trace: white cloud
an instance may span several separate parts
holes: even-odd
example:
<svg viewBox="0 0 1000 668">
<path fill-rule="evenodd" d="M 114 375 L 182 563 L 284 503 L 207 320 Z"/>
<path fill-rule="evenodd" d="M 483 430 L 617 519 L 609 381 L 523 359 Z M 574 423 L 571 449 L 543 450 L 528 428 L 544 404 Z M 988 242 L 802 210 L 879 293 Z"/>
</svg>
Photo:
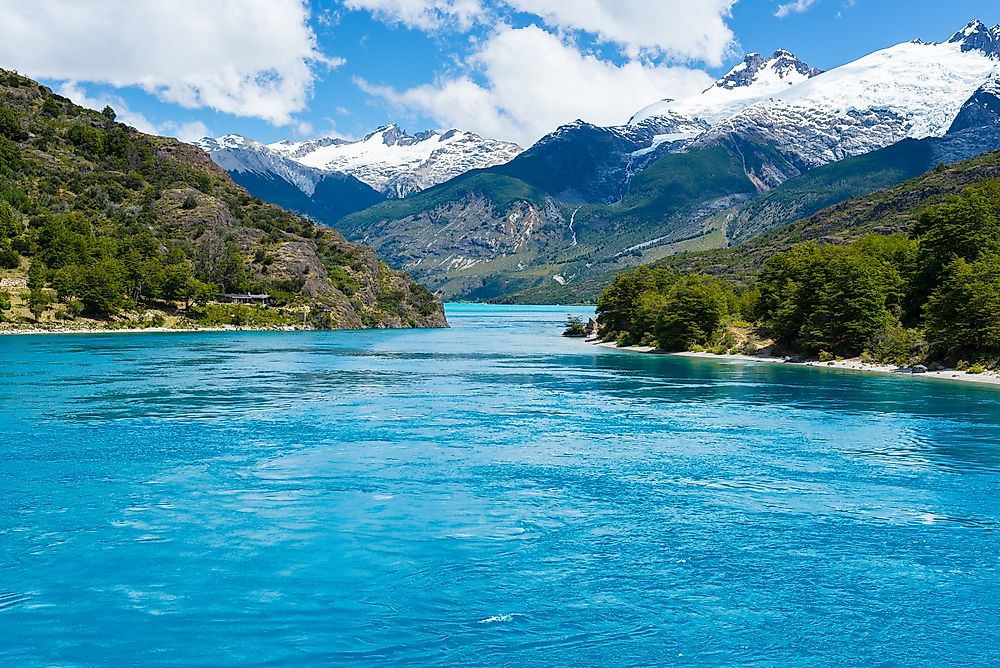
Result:
<svg viewBox="0 0 1000 668">
<path fill-rule="evenodd" d="M 784 18 L 797 13 L 803 13 L 807 11 L 819 1 L 817 0 L 794 0 L 794 1 L 779 5 L 774 15 L 779 18 Z"/>
<path fill-rule="evenodd" d="M 211 135 L 209 128 L 203 123 L 199 121 L 180 123 L 169 121 L 162 124 L 157 124 L 151 121 L 142 114 L 131 110 L 122 98 L 115 96 L 90 96 L 77 82 L 67 82 L 60 87 L 58 93 L 70 99 L 75 103 L 84 107 L 100 111 L 106 106 L 111 106 L 116 112 L 118 121 L 134 127 L 142 132 L 155 135 L 176 137 L 182 141 L 190 142 Z"/>
<path fill-rule="evenodd" d="M 344 6 L 353 10 L 366 10 L 385 21 L 423 30 L 434 30 L 449 24 L 453 24 L 464 30 L 472 26 L 483 13 L 484 9 L 479 0 L 344 0 Z"/>
<path fill-rule="evenodd" d="M 618 65 L 581 52 L 558 37 L 538 27 L 514 28 L 503 26 L 480 46 L 469 62 L 481 72 L 487 83 L 482 86 L 466 75 L 401 91 L 356 80 L 363 90 L 384 100 L 402 113 L 420 112 L 429 115 L 444 127 L 456 127 L 528 145 L 559 125 L 579 118 L 600 125 L 620 124 L 640 108 L 665 97 L 680 97 L 700 91 L 711 84 L 712 79 L 704 72 L 684 67 L 671 67 L 636 61 Z"/>
<path fill-rule="evenodd" d="M 503 0 L 514 9 L 541 17 L 550 25 L 564 29 L 580 30 L 596 35 L 603 40 L 623 45 L 630 56 L 635 57 L 644 51 L 662 53 L 673 58 L 699 60 L 714 66 L 720 65 L 733 40 L 733 33 L 725 22 L 736 0 Z"/>
<path fill-rule="evenodd" d="M 728 53 L 733 40 L 733 33 L 726 23 L 735 0 L 494 0 L 493 5 L 537 16 L 553 27 L 565 30 L 579 30 L 595 35 L 603 41 L 620 44 L 633 59 L 645 51 L 685 60 L 700 60 L 717 67 Z M 466 30 L 476 23 L 493 22 L 495 13 L 483 0 L 343 0 L 344 6 L 356 10 L 366 10 L 382 20 L 428 31 L 453 26 Z"/>
<path fill-rule="evenodd" d="M 315 79 L 314 66 L 338 66 L 342 61 L 325 57 L 318 50 L 315 36 L 308 22 L 309 12 L 304 0 L 160 0 L 0 0 L 4 36 L 0 43 L 0 63 L 36 78 L 108 84 L 118 87 L 138 86 L 163 100 L 189 108 L 207 107 L 237 115 L 260 118 L 275 124 L 291 124 L 293 114 L 306 108 Z"/>
</svg>

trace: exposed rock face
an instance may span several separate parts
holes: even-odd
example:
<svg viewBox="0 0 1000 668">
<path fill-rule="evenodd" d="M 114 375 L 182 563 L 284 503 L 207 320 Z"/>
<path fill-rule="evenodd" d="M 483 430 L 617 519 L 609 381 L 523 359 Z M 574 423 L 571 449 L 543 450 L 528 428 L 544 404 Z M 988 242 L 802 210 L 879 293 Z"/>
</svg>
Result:
<svg viewBox="0 0 1000 668">
<path fill-rule="evenodd" d="M 801 77 L 810 78 L 821 74 L 822 70 L 811 67 L 786 50 L 778 50 L 767 59 L 756 53 L 747 54 L 743 63 L 732 70 L 715 83 L 716 87 L 728 89 L 752 86 L 769 67 L 779 79 L 793 79 L 795 73 Z"/>
<path fill-rule="evenodd" d="M 969 23 L 964 29 L 953 35 L 949 42 L 959 44 L 963 52 L 978 51 L 992 57 L 1000 58 L 1000 24 L 990 28 L 977 19 Z"/>
<path fill-rule="evenodd" d="M 982 86 L 962 108 L 949 130 L 950 134 L 973 128 L 983 128 L 993 126 L 1000 126 L 1000 76 L 994 76 Z"/>
<path fill-rule="evenodd" d="M 379 248 L 391 263 L 422 276 L 461 271 L 508 256 L 562 242 L 566 235 L 566 223 L 558 210 L 541 208 L 526 202 L 517 202 L 508 209 L 500 210 L 490 201 L 480 196 L 472 195 L 462 200 L 448 203 L 414 216 L 396 220 L 387 220 L 370 228 L 365 237 L 367 243 Z"/>
</svg>

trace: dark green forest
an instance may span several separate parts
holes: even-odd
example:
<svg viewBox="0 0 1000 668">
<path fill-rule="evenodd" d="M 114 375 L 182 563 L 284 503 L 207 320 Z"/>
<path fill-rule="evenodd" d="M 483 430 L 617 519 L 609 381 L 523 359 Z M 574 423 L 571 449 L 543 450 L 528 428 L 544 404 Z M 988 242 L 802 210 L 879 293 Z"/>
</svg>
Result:
<svg viewBox="0 0 1000 668">
<path fill-rule="evenodd" d="M 754 342 L 740 341 L 732 333 L 742 327 L 753 330 L 755 340 L 773 340 L 781 351 L 824 358 L 864 356 L 875 361 L 902 365 L 933 361 L 996 367 L 1000 354 L 1000 181 L 985 181 L 942 203 L 923 208 L 906 234 L 871 234 L 847 245 L 809 241 L 770 256 L 751 280 L 735 286 L 718 277 L 680 273 L 670 269 L 644 267 L 619 275 L 601 296 L 597 304 L 602 338 L 625 344 L 649 344 L 670 351 L 705 349 L 721 352 L 753 352 Z"/>
</svg>

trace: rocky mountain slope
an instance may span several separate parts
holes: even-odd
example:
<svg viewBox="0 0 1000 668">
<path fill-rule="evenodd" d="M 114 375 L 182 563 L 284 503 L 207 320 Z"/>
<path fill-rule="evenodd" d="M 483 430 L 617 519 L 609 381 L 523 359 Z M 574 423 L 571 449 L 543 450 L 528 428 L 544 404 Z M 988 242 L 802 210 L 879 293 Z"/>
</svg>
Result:
<svg viewBox="0 0 1000 668">
<path fill-rule="evenodd" d="M 581 122 L 562 127 L 505 165 L 464 175 L 401 202 L 385 203 L 346 217 L 339 225 L 349 238 L 366 241 L 449 297 L 490 299 L 544 284 L 558 291 L 561 285 L 636 264 L 652 262 L 671 254 L 728 245 L 839 201 L 915 176 L 938 163 L 965 159 L 997 147 L 990 83 L 1000 65 L 999 30 L 974 22 L 941 44 L 906 43 L 887 49 L 822 74 L 783 50 L 765 59 L 753 53 L 704 93 L 685 100 L 661 102 L 640 112 L 624 127 L 601 128 Z"/>
<path fill-rule="evenodd" d="M 744 241 L 770 229 L 788 224 L 831 205 L 870 193 L 920 175 L 938 166 L 959 162 L 986 152 L 1000 149 L 1000 87 L 994 77 L 986 82 L 963 106 L 945 135 L 916 139 L 907 139 L 882 149 L 822 166 L 790 179 L 742 206 L 731 215 L 726 227 L 727 240 L 731 243 Z"/>
<path fill-rule="evenodd" d="M 318 328 L 446 326 L 441 304 L 431 293 L 380 260 L 370 248 L 347 242 L 339 233 L 260 201 L 235 184 L 201 149 L 174 140 L 147 135 L 114 121 L 113 109 L 98 113 L 80 107 L 30 79 L 0 69 L 0 276 L 14 311 L 0 316 L 22 327 L 27 309 L 34 314 L 29 324 L 74 326 L 81 321 L 134 327 L 167 316 L 189 326 L 220 318 L 259 318 L 273 324 L 304 321 Z M 221 292 L 268 293 L 275 308 L 248 310 L 215 303 Z"/>
</svg>

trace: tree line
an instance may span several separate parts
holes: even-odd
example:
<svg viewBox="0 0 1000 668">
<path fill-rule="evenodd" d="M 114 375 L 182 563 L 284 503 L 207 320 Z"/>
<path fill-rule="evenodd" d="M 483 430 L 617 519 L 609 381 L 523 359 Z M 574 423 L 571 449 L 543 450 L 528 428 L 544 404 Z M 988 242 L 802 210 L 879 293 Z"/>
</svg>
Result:
<svg viewBox="0 0 1000 668">
<path fill-rule="evenodd" d="M 807 242 L 768 257 L 748 287 L 739 290 L 718 277 L 694 274 L 680 275 L 668 269 L 643 267 L 619 275 L 597 300 L 601 337 L 625 344 L 647 343 L 670 351 L 724 347 L 730 343 L 733 324 L 752 326 L 792 354 L 851 357 L 865 355 L 880 361 L 905 365 L 924 360 L 980 360 L 994 365 L 1000 355 L 1000 181 L 989 181 L 967 188 L 961 195 L 922 210 L 907 235 L 868 235 L 849 245 Z"/>
</svg>

